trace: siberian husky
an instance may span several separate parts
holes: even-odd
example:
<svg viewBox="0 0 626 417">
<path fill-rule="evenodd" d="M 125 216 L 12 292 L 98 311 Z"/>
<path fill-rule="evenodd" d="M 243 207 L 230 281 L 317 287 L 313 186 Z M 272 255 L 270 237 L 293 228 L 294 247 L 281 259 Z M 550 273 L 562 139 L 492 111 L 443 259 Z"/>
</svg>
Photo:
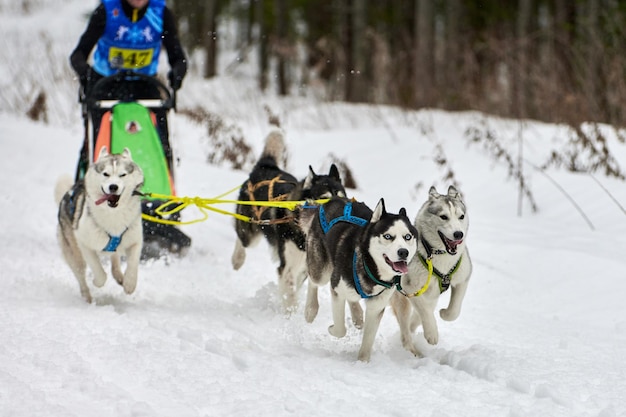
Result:
<svg viewBox="0 0 626 417">
<path fill-rule="evenodd" d="M 387 213 L 382 198 L 373 211 L 364 204 L 343 198 L 334 198 L 319 207 L 305 205 L 298 213 L 300 223 L 306 235 L 307 254 L 306 258 L 309 277 L 309 282 L 305 312 L 306 322 L 313 322 L 318 312 L 318 286 L 330 283 L 332 304 L 333 324 L 329 328 L 330 335 L 341 337 L 346 335 L 345 314 L 345 302 L 349 303 L 353 322 L 358 329 L 364 325 L 361 346 L 357 357 L 360 361 L 369 361 L 376 334 L 385 309 L 403 274 L 408 273 L 408 264 L 416 253 L 417 243 L 417 231 L 406 216 L 406 212 L 403 207 L 398 214 Z M 361 298 L 365 300 L 365 320 L 360 303 Z"/>
<path fill-rule="evenodd" d="M 437 323 L 434 314 L 440 294 L 446 291 L 451 285 L 451 294 L 448 307 L 440 310 L 440 317 L 447 321 L 454 321 L 459 315 L 472 270 L 472 264 L 466 244 L 469 221 L 464 201 L 455 187 L 450 186 L 447 195 L 439 195 L 434 186 L 429 189 L 429 198 L 419 210 L 414 223 L 419 235 L 418 253 L 409 264 L 409 271 L 402 283 L 403 291 L 393 295 L 391 304 L 399 324 L 402 343 L 405 348 L 417 356 L 422 356 L 412 340 L 412 334 L 420 324 L 423 326 L 424 336 L 429 344 L 437 344 L 439 339 Z M 432 273 L 429 274 L 429 262 L 432 262 Z M 418 290 L 428 288 L 422 293 Z"/>
<path fill-rule="evenodd" d="M 248 222 L 238 219 L 234 221 L 237 238 L 231 260 L 234 270 L 240 269 L 245 260 L 245 249 L 256 244 L 264 235 L 272 249 L 273 255 L 279 260 L 278 275 L 279 295 L 286 313 L 293 312 L 297 305 L 297 293 L 306 277 L 305 248 L 305 238 L 301 230 L 295 223 L 291 212 L 286 208 L 237 205 L 236 212 L 254 221 Z M 249 176 L 240 189 L 239 201 L 295 201 L 324 199 L 333 196 L 345 196 L 345 190 L 342 184 L 338 170 L 333 163 L 327 175 L 317 175 L 310 166 L 309 172 L 305 180 L 299 181 L 292 175 L 284 171 L 279 165 L 283 165 L 286 158 L 284 137 L 282 131 L 274 130 L 267 136 L 265 146 L 261 156 Z"/>
<path fill-rule="evenodd" d="M 143 184 L 144 178 L 140 167 L 133 161 L 129 150 L 125 149 L 122 154 L 109 154 L 106 148 L 103 148 L 96 162 L 90 166 L 84 178 L 73 185 L 69 177 L 60 179 L 55 188 L 55 197 L 59 206 L 57 236 L 64 258 L 78 280 L 81 294 L 87 302 L 91 303 L 92 299 L 86 280 L 86 264 L 93 272 L 93 284 L 97 287 L 103 287 L 107 277 L 100 260 L 100 255 L 109 255 L 111 259 L 111 271 L 114 278 L 123 288 L 126 293 L 131 294 L 136 288 L 142 241 L 141 203 L 139 190 Z M 121 254 L 126 256 L 126 270 L 122 274 L 121 267 Z"/>
</svg>

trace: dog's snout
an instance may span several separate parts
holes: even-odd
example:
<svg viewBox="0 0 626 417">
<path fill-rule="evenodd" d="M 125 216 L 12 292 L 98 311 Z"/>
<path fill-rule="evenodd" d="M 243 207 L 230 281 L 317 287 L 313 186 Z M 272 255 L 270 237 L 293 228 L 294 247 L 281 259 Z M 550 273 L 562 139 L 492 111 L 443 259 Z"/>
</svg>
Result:
<svg viewBox="0 0 626 417">
<path fill-rule="evenodd" d="M 409 254 L 409 253 L 408 249 L 404 248 L 400 248 L 397 252 L 398 255 L 400 259 L 407 259 Z"/>
<path fill-rule="evenodd" d="M 464 235 L 462 231 L 455 231 L 453 235 L 456 240 L 460 240 L 462 239 Z"/>
<path fill-rule="evenodd" d="M 113 193 L 117 192 L 119 188 L 117 184 L 110 184 L 109 186 L 109 190 L 112 194 Z"/>
</svg>

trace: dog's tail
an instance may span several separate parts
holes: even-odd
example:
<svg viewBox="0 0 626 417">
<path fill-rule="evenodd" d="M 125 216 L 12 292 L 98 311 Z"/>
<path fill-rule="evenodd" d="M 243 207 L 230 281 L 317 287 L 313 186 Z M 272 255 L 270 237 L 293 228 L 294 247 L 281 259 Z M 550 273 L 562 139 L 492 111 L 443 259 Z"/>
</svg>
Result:
<svg viewBox="0 0 626 417">
<path fill-rule="evenodd" d="M 55 185 L 54 193 L 55 201 L 57 205 L 61 202 L 65 193 L 71 189 L 74 183 L 74 179 L 68 174 L 65 174 L 58 179 Z"/>
<path fill-rule="evenodd" d="M 277 129 L 270 132 L 266 138 L 264 147 L 263 151 L 261 155 L 261 159 L 269 157 L 273 159 L 280 168 L 285 168 L 286 162 L 286 148 L 284 136 L 283 131 Z"/>
</svg>

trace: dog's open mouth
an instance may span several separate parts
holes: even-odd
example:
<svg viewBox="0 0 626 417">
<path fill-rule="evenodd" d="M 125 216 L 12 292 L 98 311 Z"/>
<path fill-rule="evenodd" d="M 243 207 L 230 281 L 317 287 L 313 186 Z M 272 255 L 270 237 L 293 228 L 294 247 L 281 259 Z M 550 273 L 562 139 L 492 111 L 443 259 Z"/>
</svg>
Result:
<svg viewBox="0 0 626 417">
<path fill-rule="evenodd" d="M 457 240 L 452 240 L 447 238 L 443 233 L 439 232 L 438 232 L 440 237 L 446 248 L 446 251 L 451 255 L 455 255 L 457 252 L 457 248 L 463 241 L 463 239 Z"/>
<path fill-rule="evenodd" d="M 96 205 L 100 205 L 106 201 L 109 206 L 114 208 L 117 207 L 120 197 L 120 195 L 112 194 L 105 194 L 95 202 Z"/>
<path fill-rule="evenodd" d="M 396 273 L 401 274 L 406 274 L 408 271 L 407 261 L 400 261 L 394 262 L 389 259 L 385 254 L 384 258 L 386 262 Z"/>
</svg>

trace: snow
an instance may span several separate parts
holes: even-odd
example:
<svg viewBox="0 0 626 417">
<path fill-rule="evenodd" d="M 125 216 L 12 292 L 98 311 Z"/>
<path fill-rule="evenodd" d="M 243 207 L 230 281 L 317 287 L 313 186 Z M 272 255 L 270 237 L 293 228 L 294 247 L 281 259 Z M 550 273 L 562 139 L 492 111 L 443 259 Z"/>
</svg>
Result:
<svg viewBox="0 0 626 417">
<path fill-rule="evenodd" d="M 565 126 L 505 120 L 473 112 L 407 111 L 388 107 L 322 103 L 310 97 L 281 98 L 256 92 L 242 65 L 215 80 L 203 81 L 192 72 L 179 95 L 179 109 L 203 106 L 238 128 L 257 156 L 268 128 L 264 106 L 279 114 L 288 139 L 290 173 L 302 178 L 311 164 L 316 171 L 328 170 L 332 155 L 348 164 L 359 186 L 349 194 L 373 206 L 383 196 L 390 212 L 405 206 L 413 218 L 433 184 L 443 193 L 451 182 L 444 176 L 450 170 L 469 207 L 470 225 L 467 243 L 475 266 L 461 316 L 454 322 L 439 321 L 440 344 L 428 346 L 419 328 L 414 337 L 426 357 L 416 358 L 402 348 L 397 324 L 390 309 L 383 318 L 370 363 L 356 361 L 362 333 L 350 325 L 347 336 L 337 340 L 326 332 L 331 320 L 329 293 L 320 291 L 320 313 L 312 325 L 303 318 L 304 291 L 300 293 L 301 308 L 291 316 L 282 314 L 277 296 L 276 267 L 265 242 L 250 250 L 242 270 L 234 272 L 229 262 L 236 237 L 230 217 L 213 213 L 202 223 L 182 227 L 194 240 L 188 256 L 142 263 L 136 292 L 129 296 L 110 278 L 102 289 L 91 288 L 95 303 L 85 303 L 56 243 L 56 208 L 52 196 L 57 177 L 73 172 L 82 135 L 74 82 L 69 78 L 56 82 L 58 101 L 49 102 L 50 124 L 28 121 L 20 110 L 0 107 L 0 187 L 2 194 L 0 281 L 0 417 L 64 416 L 399 416 L 625 416 L 626 346 L 625 281 L 626 191 L 623 181 L 597 174 L 574 173 L 553 166 L 543 173 L 534 169 L 567 144 L 569 134 Z M 178 195 L 214 197 L 242 183 L 248 171 L 205 163 L 210 149 L 206 126 L 179 113 L 171 122 L 181 163 L 177 170 Z M 69 28 L 64 29 L 43 0 L 41 13 L 27 16 L 0 8 L 0 24 L 11 35 L 21 21 L 51 20 L 45 36 L 62 42 L 54 48 L 65 60 L 85 23 L 81 18 L 93 5 L 73 0 L 64 9 Z M 468 128 L 488 128 L 516 161 L 520 133 L 524 144 L 524 174 L 539 210 L 534 214 L 527 199 L 518 215 L 518 190 L 504 161 L 495 159 L 481 143 L 469 143 Z M 626 160 L 626 145 L 608 131 L 607 143 L 618 161 Z M 12 64 L 0 59 L 0 74 L 11 73 Z M 191 219 L 199 214 L 189 207 L 184 218 Z M 446 159 L 444 166 L 434 163 L 436 155 Z M 448 292 L 440 299 L 440 307 L 447 305 Z"/>
</svg>

